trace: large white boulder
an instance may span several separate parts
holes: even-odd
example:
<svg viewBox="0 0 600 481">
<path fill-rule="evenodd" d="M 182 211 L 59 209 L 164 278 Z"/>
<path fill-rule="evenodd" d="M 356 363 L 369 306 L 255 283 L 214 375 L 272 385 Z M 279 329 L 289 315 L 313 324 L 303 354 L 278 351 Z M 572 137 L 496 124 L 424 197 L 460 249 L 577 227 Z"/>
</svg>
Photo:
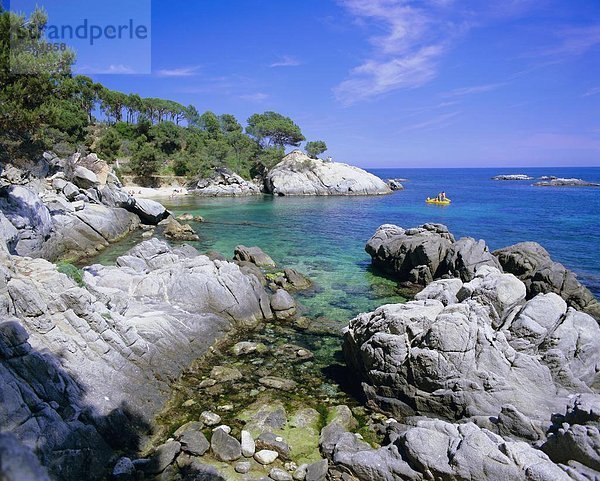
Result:
<svg viewBox="0 0 600 481">
<path fill-rule="evenodd" d="M 375 195 L 392 193 L 390 187 L 381 179 L 357 167 L 335 162 L 329 162 L 319 159 L 312 159 L 298 149 L 289 154 L 267 174 L 265 185 L 269 193 L 282 196 L 291 195 Z"/>
</svg>

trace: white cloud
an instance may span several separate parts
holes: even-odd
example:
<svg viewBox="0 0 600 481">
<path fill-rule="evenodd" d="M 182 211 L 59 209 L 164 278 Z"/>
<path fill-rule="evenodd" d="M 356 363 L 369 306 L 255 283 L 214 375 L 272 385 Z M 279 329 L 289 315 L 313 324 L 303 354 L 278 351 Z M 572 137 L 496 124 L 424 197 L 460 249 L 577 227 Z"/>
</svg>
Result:
<svg viewBox="0 0 600 481">
<path fill-rule="evenodd" d="M 425 121 L 408 125 L 400 129 L 399 132 L 406 132 L 410 131 L 421 130 L 432 127 L 441 128 L 450 125 L 452 119 L 458 116 L 461 113 L 457 111 L 458 112 L 450 112 L 442 114 Z"/>
<path fill-rule="evenodd" d="M 493 83 L 461 88 L 459 88 L 444 94 L 445 97 L 456 97 L 465 96 L 473 94 L 483 93 L 495 90 L 504 86 L 507 85 L 507 82 L 501 82 L 497 83 Z"/>
<path fill-rule="evenodd" d="M 156 75 L 160 77 L 187 77 L 197 75 L 199 66 L 194 66 L 190 67 L 182 67 L 170 69 L 162 69 L 157 71 Z"/>
<path fill-rule="evenodd" d="M 558 35 L 560 39 L 560 43 L 557 47 L 548 49 L 545 54 L 555 56 L 571 56 L 582 55 L 592 48 L 600 45 L 600 24 L 591 26 L 565 29 L 560 31 Z"/>
<path fill-rule="evenodd" d="M 408 0 L 340 0 L 341 4 L 360 22 L 372 22 L 383 27 L 383 34 L 374 35 L 369 38 L 370 43 L 375 47 L 371 57 L 352 70 L 347 79 L 334 88 L 335 97 L 344 104 L 349 105 L 361 100 L 372 98 L 397 89 L 418 87 L 435 78 L 440 56 L 446 51 L 449 39 L 457 33 L 458 27 L 449 22 L 443 21 L 437 16 L 438 10 L 448 8 L 450 0 L 428 0 L 427 9 L 414 7 Z"/>
<path fill-rule="evenodd" d="M 87 65 L 83 66 L 77 68 L 77 72 L 83 74 L 135 74 L 137 73 L 135 69 L 129 66 L 122 64 L 111 64 L 111 65 L 104 67 L 91 66 Z"/>
<path fill-rule="evenodd" d="M 256 103 L 261 103 L 268 99 L 269 96 L 267 94 L 260 92 L 256 92 L 258 93 L 254 93 L 241 95 L 238 98 L 245 101 Z"/>
<path fill-rule="evenodd" d="M 301 62 L 297 59 L 295 57 L 287 56 L 287 55 L 282 57 L 277 61 L 269 65 L 270 68 L 285 67 L 293 67 L 300 66 Z"/>
<path fill-rule="evenodd" d="M 347 106 L 359 101 L 371 98 L 399 88 L 412 88 L 420 86 L 435 77 L 435 65 L 437 57 L 441 54 L 441 48 L 437 46 L 429 46 L 417 51 L 413 54 L 385 61 L 369 60 L 352 70 L 349 78 L 338 85 L 334 90 L 337 99 Z"/>
<path fill-rule="evenodd" d="M 333 89 L 336 98 L 345 105 L 350 105 L 358 101 L 373 98 L 395 90 L 422 86 L 436 77 L 442 56 L 451 49 L 456 40 L 473 28 L 501 18 L 521 15 L 538 4 L 535 0 L 508 0 L 501 2 L 482 2 L 478 0 L 422 0 L 418 2 L 413 0 L 337 0 L 350 13 L 359 25 L 375 26 L 380 33 L 371 35 L 368 40 L 374 47 L 368 59 L 350 71 L 348 77 Z"/>
<path fill-rule="evenodd" d="M 590 89 L 583 94 L 583 97 L 587 97 L 600 94 L 600 87 L 596 87 Z"/>
</svg>

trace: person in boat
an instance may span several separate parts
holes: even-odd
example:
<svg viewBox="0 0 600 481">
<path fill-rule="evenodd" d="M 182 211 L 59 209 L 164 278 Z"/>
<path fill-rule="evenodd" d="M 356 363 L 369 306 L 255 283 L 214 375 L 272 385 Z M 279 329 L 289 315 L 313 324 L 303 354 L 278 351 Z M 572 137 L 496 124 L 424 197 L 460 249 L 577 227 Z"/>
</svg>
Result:
<svg viewBox="0 0 600 481">
<path fill-rule="evenodd" d="M 445 191 L 444 190 L 441 194 L 442 199 L 440 200 L 445 201 L 447 200 L 447 199 Z"/>
<path fill-rule="evenodd" d="M 440 194 L 439 192 L 436 198 L 437 201 L 442 201 L 443 199 L 443 193 L 440 192 Z"/>
</svg>

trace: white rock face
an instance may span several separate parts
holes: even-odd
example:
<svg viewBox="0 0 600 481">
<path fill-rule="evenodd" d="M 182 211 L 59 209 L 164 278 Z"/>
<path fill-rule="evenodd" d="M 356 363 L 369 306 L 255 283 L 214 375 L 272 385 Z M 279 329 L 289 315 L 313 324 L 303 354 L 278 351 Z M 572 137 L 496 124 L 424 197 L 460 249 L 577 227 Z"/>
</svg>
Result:
<svg viewBox="0 0 600 481">
<path fill-rule="evenodd" d="M 540 295 L 526 302 L 524 284 L 511 274 L 505 274 L 492 267 L 482 265 L 473 279 L 457 290 L 458 284 L 447 280 L 435 281 L 419 295 L 419 300 L 403 304 L 385 305 L 370 313 L 360 315 L 351 321 L 345 333 L 344 351 L 350 366 L 362 375 L 365 394 L 386 409 L 399 415 L 434 414 L 450 420 L 480 416 L 496 416 L 506 405 L 532 419 L 548 423 L 551 413 L 560 411 L 570 393 L 592 392 L 598 384 L 600 360 L 600 328 L 591 316 L 568 307 L 557 294 Z"/>
<path fill-rule="evenodd" d="M 378 195 L 391 193 L 389 186 L 381 179 L 359 168 L 341 163 L 329 162 L 319 159 L 312 159 L 298 149 L 289 154 L 267 174 L 265 184 L 269 193 L 282 196 L 291 195 Z"/>
<path fill-rule="evenodd" d="M 104 440 L 101 428 L 110 425 L 124 435 L 129 432 L 124 410 L 149 421 L 170 393 L 171 383 L 192 361 L 207 351 L 211 344 L 236 325 L 254 326 L 263 319 L 272 317 L 268 295 L 256 277 L 244 274 L 236 264 L 209 259 L 188 246 L 172 249 L 165 243 L 154 239 L 140 244 L 118 260 L 119 267 L 92 266 L 86 269 L 80 283 L 59 272 L 56 266 L 44 260 L 9 255 L 4 240 L 0 238 L 0 400 L 0 431 L 13 433 L 26 445 L 34 448 L 55 479 L 74 481 L 82 479 L 101 479 L 114 452 Z M 65 465 L 69 465 L 69 476 L 61 472 Z M 91 415 L 82 416 L 82 410 L 90 410 Z"/>
</svg>

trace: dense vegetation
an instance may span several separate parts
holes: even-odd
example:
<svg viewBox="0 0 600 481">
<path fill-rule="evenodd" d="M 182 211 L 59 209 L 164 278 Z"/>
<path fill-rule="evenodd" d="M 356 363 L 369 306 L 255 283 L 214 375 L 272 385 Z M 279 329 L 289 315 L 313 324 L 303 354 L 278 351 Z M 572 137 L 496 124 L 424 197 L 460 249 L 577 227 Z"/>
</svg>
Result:
<svg viewBox="0 0 600 481">
<path fill-rule="evenodd" d="M 248 178 L 265 171 L 280 161 L 287 146 L 298 146 L 305 139 L 300 128 L 289 118 L 275 112 L 251 115 L 245 130 L 232 114 L 217 115 L 210 111 L 200 114 L 194 106 L 184 106 L 174 101 L 155 98 L 143 98 L 136 94 L 126 94 L 108 89 L 86 76 L 73 75 L 71 69 L 75 57 L 72 51 L 47 52 L 43 48 L 43 31 L 47 18 L 43 11 L 37 10 L 27 19 L 3 10 L 0 5 L 0 161 L 37 158 L 44 149 L 51 149 L 61 156 L 76 152 L 96 151 L 109 162 L 119 161 L 120 167 L 137 175 L 146 176 L 158 173 L 191 176 L 207 176 L 217 168 L 227 167 Z M 320 141 L 307 143 L 310 155 L 315 156 L 327 149 Z M 11 36 L 26 40 L 11 48 Z"/>
</svg>

